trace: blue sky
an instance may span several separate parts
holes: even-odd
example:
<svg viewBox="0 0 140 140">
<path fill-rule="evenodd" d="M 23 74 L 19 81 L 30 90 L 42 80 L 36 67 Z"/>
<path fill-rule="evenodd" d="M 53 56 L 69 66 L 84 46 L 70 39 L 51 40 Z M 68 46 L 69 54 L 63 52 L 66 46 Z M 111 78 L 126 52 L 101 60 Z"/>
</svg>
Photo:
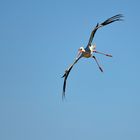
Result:
<svg viewBox="0 0 140 140">
<path fill-rule="evenodd" d="M 124 1 L 120 0 L 113 1 L 109 0 L 104 1 L 84 0 L 73 0 L 69 1 L 59 0 L 60 1 L 52 0 L 40 1 L 26 0 L 22 1 L 16 0 L 6 0 L 0 2 L 0 83 L 0 139 L 5 140 L 80 140 L 90 139 L 101 140 L 133 140 L 131 139 L 140 140 L 140 77 L 139 73 L 140 69 L 140 50 L 139 41 L 140 25 L 139 9 L 140 2 L 137 0 Z M 66 100 L 62 101 L 61 97 L 63 82 L 62 76 L 66 68 L 74 61 L 78 48 L 82 46 L 86 46 L 92 29 L 99 22 L 101 22 L 114 15 L 120 13 L 124 14 L 124 21 L 111 24 L 97 31 L 93 43 L 96 43 L 97 50 L 113 54 L 113 58 L 108 58 L 100 55 L 96 55 L 105 72 L 101 73 L 92 59 L 81 59 L 73 69 L 67 81 Z"/>
</svg>

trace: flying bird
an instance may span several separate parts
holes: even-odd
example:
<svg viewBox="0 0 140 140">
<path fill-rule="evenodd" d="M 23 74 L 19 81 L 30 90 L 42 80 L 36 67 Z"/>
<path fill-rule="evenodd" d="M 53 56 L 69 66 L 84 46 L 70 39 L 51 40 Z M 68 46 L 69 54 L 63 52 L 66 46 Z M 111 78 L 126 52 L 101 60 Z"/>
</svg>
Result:
<svg viewBox="0 0 140 140">
<path fill-rule="evenodd" d="M 96 50 L 96 45 L 94 44 L 93 46 L 92 42 L 95 34 L 98 29 L 102 27 L 107 25 L 116 21 L 121 21 L 123 16 L 122 14 L 118 14 L 110 18 L 108 18 L 108 19 L 101 23 L 97 23 L 97 24 L 92 31 L 87 45 L 84 49 L 84 47 L 80 47 L 78 51 L 78 54 L 75 60 L 68 68 L 67 70 L 66 68 L 64 75 L 61 77 L 64 78 L 63 88 L 62 99 L 65 97 L 66 83 L 68 77 L 70 72 L 75 64 L 82 58 L 84 57 L 87 58 L 93 58 L 95 61 L 100 71 L 103 72 L 103 70 L 95 56 L 94 57 L 93 53 L 96 53 L 104 55 L 109 57 L 113 57 L 112 56 L 111 54 L 107 54 L 102 52 L 100 52 Z"/>
</svg>

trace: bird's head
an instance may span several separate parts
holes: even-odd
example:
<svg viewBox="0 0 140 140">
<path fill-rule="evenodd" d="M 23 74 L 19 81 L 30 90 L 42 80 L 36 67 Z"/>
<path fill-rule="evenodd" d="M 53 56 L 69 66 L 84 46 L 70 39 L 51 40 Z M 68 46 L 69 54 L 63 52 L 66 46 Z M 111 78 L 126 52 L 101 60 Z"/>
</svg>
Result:
<svg viewBox="0 0 140 140">
<path fill-rule="evenodd" d="M 77 59 L 84 51 L 85 53 L 85 51 L 84 47 L 80 47 L 78 50 L 78 52 Z"/>
<path fill-rule="evenodd" d="M 84 47 L 80 47 L 78 51 L 81 53 L 86 51 L 85 50 Z"/>
</svg>

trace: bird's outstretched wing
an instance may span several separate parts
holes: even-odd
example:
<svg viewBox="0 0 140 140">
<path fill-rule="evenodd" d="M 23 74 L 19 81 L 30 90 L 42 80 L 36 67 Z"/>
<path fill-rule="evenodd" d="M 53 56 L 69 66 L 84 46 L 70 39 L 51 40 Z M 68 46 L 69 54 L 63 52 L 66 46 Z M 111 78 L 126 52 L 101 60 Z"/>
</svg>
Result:
<svg viewBox="0 0 140 140">
<path fill-rule="evenodd" d="M 118 14 L 114 16 L 110 18 L 109 18 L 103 22 L 99 24 L 98 22 L 97 24 L 91 33 L 87 47 L 91 46 L 92 41 L 97 30 L 98 29 L 101 27 L 102 27 L 116 21 L 120 21 L 123 19 L 120 19 L 124 16 L 122 14 Z"/>
<path fill-rule="evenodd" d="M 76 59 L 72 65 L 69 65 L 71 66 L 67 69 L 62 77 L 63 78 L 64 78 L 63 88 L 62 99 L 64 99 L 65 95 L 66 86 L 66 82 L 69 74 L 74 65 L 77 63 L 80 58 L 82 58 L 82 55 L 81 55 L 77 58 Z"/>
</svg>

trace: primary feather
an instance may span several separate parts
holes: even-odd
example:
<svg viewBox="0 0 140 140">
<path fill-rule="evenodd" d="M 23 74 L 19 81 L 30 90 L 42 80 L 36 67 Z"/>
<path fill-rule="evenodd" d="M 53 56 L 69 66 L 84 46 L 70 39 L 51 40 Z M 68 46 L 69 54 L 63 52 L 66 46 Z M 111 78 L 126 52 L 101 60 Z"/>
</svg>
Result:
<svg viewBox="0 0 140 140">
<path fill-rule="evenodd" d="M 95 34 L 98 28 L 99 29 L 101 27 L 102 27 L 109 24 L 113 22 L 123 20 L 120 18 L 124 16 L 122 14 L 118 14 L 110 18 L 99 24 L 98 22 L 96 26 L 91 33 L 87 47 L 91 46 L 91 44 L 93 40 Z"/>
</svg>

